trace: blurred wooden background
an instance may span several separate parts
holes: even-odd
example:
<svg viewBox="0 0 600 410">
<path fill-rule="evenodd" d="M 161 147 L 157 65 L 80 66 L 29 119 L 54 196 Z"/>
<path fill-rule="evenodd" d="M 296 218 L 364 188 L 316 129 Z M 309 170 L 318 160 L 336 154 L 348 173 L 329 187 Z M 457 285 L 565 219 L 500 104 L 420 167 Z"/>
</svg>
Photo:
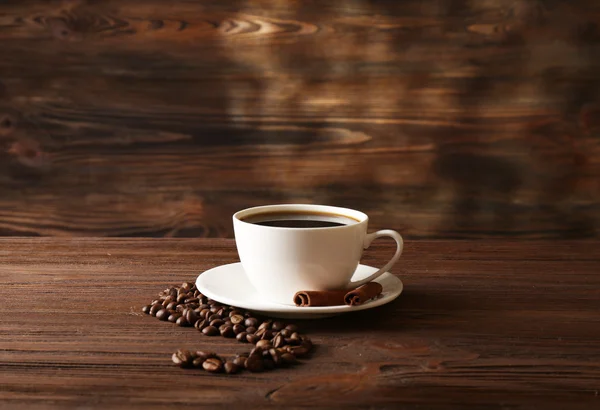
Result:
<svg viewBox="0 0 600 410">
<path fill-rule="evenodd" d="M 0 235 L 159 236 L 232 236 L 230 215 L 238 209 L 261 204 L 289 202 L 323 203 L 357 208 L 371 214 L 373 228 L 394 227 L 410 238 L 470 238 L 505 236 L 546 238 L 599 237 L 600 228 L 600 0 L 376 0 L 269 0 L 199 1 L 129 0 L 90 1 L 1 0 L 0 5 Z"/>
</svg>

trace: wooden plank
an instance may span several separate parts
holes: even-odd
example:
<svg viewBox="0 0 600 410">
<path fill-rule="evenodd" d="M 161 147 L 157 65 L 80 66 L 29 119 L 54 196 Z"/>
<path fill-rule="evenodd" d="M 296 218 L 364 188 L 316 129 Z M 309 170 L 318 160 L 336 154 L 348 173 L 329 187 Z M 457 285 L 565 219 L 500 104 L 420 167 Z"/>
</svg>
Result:
<svg viewBox="0 0 600 410">
<path fill-rule="evenodd" d="M 448 409 L 457 407 L 514 408 L 591 408 L 598 402 L 600 323 L 597 313 L 600 308 L 599 278 L 600 244 L 596 241 L 549 242 L 515 241 L 408 241 L 403 259 L 392 271 L 403 279 L 406 290 L 397 301 L 375 310 L 320 320 L 300 321 L 301 328 L 319 344 L 312 358 L 297 368 L 228 377 L 172 367 L 169 355 L 179 347 L 211 349 L 230 355 L 248 347 L 226 339 L 204 337 L 195 330 L 164 323 L 140 313 L 140 307 L 167 285 L 193 279 L 205 269 L 238 260 L 233 241 L 225 239 L 114 239 L 0 238 L 0 286 L 2 296 L 0 330 L 0 408 L 160 408 L 168 405 L 220 407 L 229 406 L 347 408 L 383 407 Z M 377 242 L 365 253 L 365 263 L 379 265 L 393 252 L 390 244 Z"/>
<path fill-rule="evenodd" d="M 231 236 L 230 213 L 250 205 L 279 202 L 310 202 L 356 207 L 371 214 L 373 228 L 393 227 L 412 238 L 455 238 L 513 236 L 541 238 L 598 237 L 600 222 L 600 75 L 600 10 L 594 1 L 555 2 L 498 0 L 482 2 L 448 1 L 359 1 L 349 4 L 302 1 L 170 2 L 132 0 L 128 1 L 4 1 L 0 11 L 0 235 L 203 236 Z"/>
</svg>

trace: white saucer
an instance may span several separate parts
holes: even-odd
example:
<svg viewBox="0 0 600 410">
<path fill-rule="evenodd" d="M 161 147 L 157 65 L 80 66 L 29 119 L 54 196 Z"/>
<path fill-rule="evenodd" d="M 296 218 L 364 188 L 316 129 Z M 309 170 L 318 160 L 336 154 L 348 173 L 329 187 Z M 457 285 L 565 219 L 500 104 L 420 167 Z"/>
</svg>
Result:
<svg viewBox="0 0 600 410">
<path fill-rule="evenodd" d="M 320 307 L 299 307 L 291 305 L 285 305 L 267 301 L 262 298 L 248 280 L 240 262 L 219 266 L 206 271 L 197 277 L 196 284 L 199 291 L 208 297 L 221 303 L 253 311 L 257 313 L 275 317 L 301 319 L 301 318 L 312 319 L 326 317 L 351 312 L 373 308 L 390 302 L 399 296 L 404 288 L 400 279 L 390 273 L 386 272 L 375 280 L 383 285 L 383 293 L 377 298 L 357 306 L 350 306 L 344 305 Z M 364 278 L 375 272 L 377 268 L 364 265 L 359 265 L 352 279 L 354 281 Z"/>
</svg>

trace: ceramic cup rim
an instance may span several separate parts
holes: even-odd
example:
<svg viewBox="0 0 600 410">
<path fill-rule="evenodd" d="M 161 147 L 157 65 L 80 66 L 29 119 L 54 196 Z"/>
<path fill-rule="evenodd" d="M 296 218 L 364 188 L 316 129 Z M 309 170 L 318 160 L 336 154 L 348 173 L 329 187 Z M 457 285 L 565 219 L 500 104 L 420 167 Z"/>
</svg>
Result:
<svg viewBox="0 0 600 410">
<path fill-rule="evenodd" d="M 246 226 L 251 226 L 258 229 L 277 230 L 295 232 L 350 229 L 355 226 L 367 223 L 369 219 L 367 215 L 360 211 L 349 208 L 326 205 L 304 204 L 275 204 L 271 205 L 265 205 L 248 208 L 236 212 L 233 216 L 233 221 Z M 345 225 L 329 227 L 295 228 L 259 225 L 244 221 L 243 218 L 260 213 L 277 210 L 280 211 L 312 211 L 337 214 L 357 221 L 358 222 Z"/>
</svg>

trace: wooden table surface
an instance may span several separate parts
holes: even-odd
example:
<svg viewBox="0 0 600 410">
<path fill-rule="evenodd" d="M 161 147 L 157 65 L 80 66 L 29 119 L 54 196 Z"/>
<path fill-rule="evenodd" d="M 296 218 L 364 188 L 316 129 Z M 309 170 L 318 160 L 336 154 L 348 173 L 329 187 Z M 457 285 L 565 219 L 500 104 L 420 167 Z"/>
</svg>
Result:
<svg viewBox="0 0 600 410">
<path fill-rule="evenodd" d="M 200 370 L 184 370 L 173 366 L 169 355 L 179 347 L 214 350 L 224 354 L 248 351 L 249 347 L 228 339 L 207 337 L 190 328 L 181 328 L 142 314 L 139 309 L 169 284 L 191 281 L 204 269 L 238 260 L 232 239 L 98 239 L 0 238 L 0 408 L 115 408 L 280 407 L 409 408 L 442 409 L 460 407 L 495 409 L 600 408 L 600 241 L 549 242 L 441 241 L 407 243 L 402 261 L 392 271 L 403 279 L 406 290 L 397 300 L 384 307 L 333 318 L 310 321 L 296 321 L 318 346 L 312 357 L 297 367 L 258 374 L 244 373 L 234 376 L 212 375 Z M 377 243 L 365 254 L 364 263 L 379 264 L 392 252 L 391 243 Z"/>
</svg>

